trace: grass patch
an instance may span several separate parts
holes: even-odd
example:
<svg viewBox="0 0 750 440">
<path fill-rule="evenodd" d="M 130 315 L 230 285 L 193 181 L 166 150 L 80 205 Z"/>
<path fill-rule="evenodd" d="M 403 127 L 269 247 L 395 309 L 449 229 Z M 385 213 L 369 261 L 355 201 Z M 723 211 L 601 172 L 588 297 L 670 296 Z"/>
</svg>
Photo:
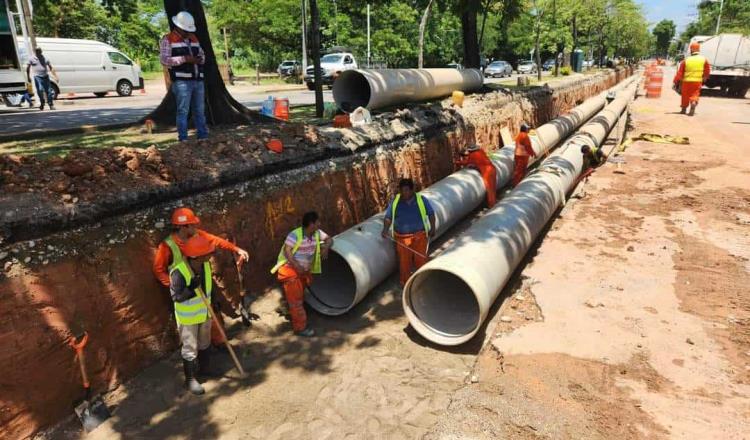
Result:
<svg viewBox="0 0 750 440">
<path fill-rule="evenodd" d="M 142 73 L 142 77 L 146 80 L 151 80 L 162 79 L 163 77 L 163 72 L 161 71 L 145 71 L 143 72 Z"/>
<path fill-rule="evenodd" d="M 98 132 L 49 137 L 0 143 L 0 154 L 11 154 L 37 156 L 41 158 L 55 156 L 64 157 L 73 151 L 85 149 L 96 149 L 111 148 L 120 146 L 145 149 L 153 145 L 161 149 L 165 148 L 176 141 L 176 132 L 172 131 L 166 132 L 156 132 L 151 134 L 141 133 L 141 128 L 137 126 L 121 130 L 111 130 Z"/>
<path fill-rule="evenodd" d="M 328 123 L 331 122 L 323 118 L 317 118 L 315 111 L 315 105 L 300 105 L 296 106 L 290 107 L 290 122 L 295 122 L 309 124 L 315 124 L 315 125 Z"/>
</svg>

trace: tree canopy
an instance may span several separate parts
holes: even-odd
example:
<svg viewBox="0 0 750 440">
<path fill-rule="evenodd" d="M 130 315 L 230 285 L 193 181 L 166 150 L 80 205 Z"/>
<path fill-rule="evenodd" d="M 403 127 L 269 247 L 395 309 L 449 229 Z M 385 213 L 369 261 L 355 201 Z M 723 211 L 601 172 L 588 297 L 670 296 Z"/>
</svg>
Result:
<svg viewBox="0 0 750 440">
<path fill-rule="evenodd" d="M 667 56 L 671 41 L 675 34 L 676 30 L 676 24 L 671 20 L 663 20 L 657 23 L 652 32 L 655 37 L 655 49 L 659 55 Z"/>
</svg>

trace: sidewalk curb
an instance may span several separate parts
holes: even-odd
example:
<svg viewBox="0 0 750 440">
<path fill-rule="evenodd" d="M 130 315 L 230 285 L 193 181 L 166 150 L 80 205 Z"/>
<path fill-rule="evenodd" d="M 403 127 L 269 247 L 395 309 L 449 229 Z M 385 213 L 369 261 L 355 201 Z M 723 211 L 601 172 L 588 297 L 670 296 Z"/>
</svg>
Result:
<svg viewBox="0 0 750 440">
<path fill-rule="evenodd" d="M 139 120 L 135 121 L 100 125 L 92 125 L 88 124 L 79 126 L 53 130 L 36 129 L 19 133 L 0 134 L 0 143 L 40 138 L 73 134 L 82 134 L 130 127 L 138 124 Z"/>
</svg>

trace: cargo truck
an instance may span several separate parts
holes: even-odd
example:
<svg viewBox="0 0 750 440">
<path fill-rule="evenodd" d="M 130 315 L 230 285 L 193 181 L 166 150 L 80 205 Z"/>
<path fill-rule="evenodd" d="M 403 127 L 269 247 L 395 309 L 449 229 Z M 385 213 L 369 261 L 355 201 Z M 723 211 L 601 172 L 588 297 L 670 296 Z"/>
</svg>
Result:
<svg viewBox="0 0 750 440">
<path fill-rule="evenodd" d="M 686 46 L 685 57 L 689 56 L 689 43 L 697 42 L 701 43 L 700 54 L 707 59 L 711 66 L 710 77 L 703 86 L 710 88 L 719 88 L 729 96 L 743 98 L 750 88 L 750 37 L 739 34 L 722 34 L 713 36 L 694 36 Z"/>
<path fill-rule="evenodd" d="M 7 0 L 0 0 L 0 95 L 7 105 L 10 96 L 24 93 L 26 89 L 26 77 L 19 59 L 15 26 Z"/>
</svg>

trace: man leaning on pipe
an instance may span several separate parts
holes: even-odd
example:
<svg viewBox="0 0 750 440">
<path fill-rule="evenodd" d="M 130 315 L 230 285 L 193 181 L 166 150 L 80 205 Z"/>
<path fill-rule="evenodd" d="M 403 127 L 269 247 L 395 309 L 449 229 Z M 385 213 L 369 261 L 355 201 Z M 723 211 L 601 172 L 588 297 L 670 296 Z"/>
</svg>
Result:
<svg viewBox="0 0 750 440">
<path fill-rule="evenodd" d="M 383 238 L 389 238 L 395 242 L 399 262 L 400 284 L 404 286 L 413 272 L 426 264 L 429 239 L 435 235 L 435 213 L 428 199 L 419 193 L 414 191 L 414 184 L 411 179 L 405 178 L 399 181 L 399 192 L 391 202 L 386 210 L 382 234 Z"/>
<path fill-rule="evenodd" d="M 333 244 L 333 239 L 320 229 L 319 215 L 313 211 L 304 214 L 302 220 L 302 226 L 295 229 L 288 234 L 278 256 L 277 263 L 271 270 L 271 274 L 277 274 L 277 279 L 282 285 L 289 309 L 293 331 L 299 336 L 310 337 L 315 335 L 314 329 L 308 327 L 306 313 L 304 307 L 304 290 L 312 283 L 312 275 L 322 273 L 322 266 L 321 259 L 327 258 L 329 249 Z"/>
</svg>

